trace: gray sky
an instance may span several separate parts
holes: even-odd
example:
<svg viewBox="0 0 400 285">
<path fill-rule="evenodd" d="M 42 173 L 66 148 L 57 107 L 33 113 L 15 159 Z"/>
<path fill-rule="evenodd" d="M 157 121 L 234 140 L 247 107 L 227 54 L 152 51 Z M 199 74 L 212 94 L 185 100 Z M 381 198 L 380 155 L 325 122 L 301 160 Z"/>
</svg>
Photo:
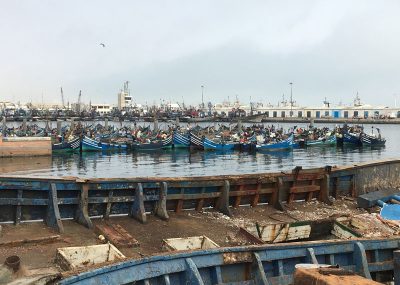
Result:
<svg viewBox="0 0 400 285">
<path fill-rule="evenodd" d="M 214 103 L 237 96 L 241 102 L 257 101 L 277 103 L 284 94 L 290 96 L 289 82 L 293 82 L 293 96 L 302 105 L 321 105 L 325 96 L 333 103 L 350 103 L 358 90 L 363 102 L 382 105 L 394 105 L 395 96 L 400 100 L 400 1 L 242 1 L 238 0 L 166 1 L 46 1 L 5 1 L 0 1 L 0 101 L 5 100 L 41 102 L 42 98 L 48 102 L 61 102 L 59 87 L 63 87 L 66 98 L 75 103 L 81 88 L 84 102 L 117 104 L 116 95 L 125 80 L 129 80 L 135 101 L 153 103 L 161 99 L 198 104 L 201 100 L 201 85 L 205 85 L 205 99 Z"/>
</svg>

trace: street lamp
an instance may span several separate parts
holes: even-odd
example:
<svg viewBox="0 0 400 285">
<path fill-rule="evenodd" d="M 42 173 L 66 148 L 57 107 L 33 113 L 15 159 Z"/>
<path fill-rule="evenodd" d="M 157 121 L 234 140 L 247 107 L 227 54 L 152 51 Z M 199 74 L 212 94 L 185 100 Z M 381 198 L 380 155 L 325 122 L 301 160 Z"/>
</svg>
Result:
<svg viewBox="0 0 400 285">
<path fill-rule="evenodd" d="M 204 109 L 204 87 L 205 86 L 201 85 L 202 93 L 202 109 Z"/>
<path fill-rule="evenodd" d="M 290 111 L 290 117 L 294 116 L 293 115 L 293 110 L 292 112 L 293 107 L 293 103 L 292 92 L 292 87 L 293 83 L 291 82 L 289 83 L 291 87 L 290 103 L 291 108 Z"/>
</svg>

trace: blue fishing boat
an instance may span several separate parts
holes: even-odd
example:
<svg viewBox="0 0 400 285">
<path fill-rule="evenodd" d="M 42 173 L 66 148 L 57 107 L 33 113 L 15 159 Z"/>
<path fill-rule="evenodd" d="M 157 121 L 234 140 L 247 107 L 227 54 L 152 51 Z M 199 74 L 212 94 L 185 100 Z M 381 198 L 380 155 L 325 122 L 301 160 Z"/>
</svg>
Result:
<svg viewBox="0 0 400 285">
<path fill-rule="evenodd" d="M 203 139 L 193 133 L 190 133 L 190 148 L 193 149 L 200 150 L 204 150 L 204 146 Z"/>
<path fill-rule="evenodd" d="M 294 136 L 292 133 L 288 138 L 279 142 L 276 142 L 258 145 L 256 147 L 258 151 L 272 151 L 291 150 L 293 147 Z"/>
<path fill-rule="evenodd" d="M 386 142 L 386 141 L 383 137 L 382 139 L 379 135 L 378 137 L 370 135 L 363 133 L 361 135 L 361 142 L 363 146 L 384 146 Z"/>
<path fill-rule="evenodd" d="M 106 150 L 106 151 L 109 150 L 126 150 L 128 148 L 126 143 L 111 143 L 101 142 L 101 146 L 103 151 Z"/>
<path fill-rule="evenodd" d="M 81 146 L 82 151 L 102 151 L 102 147 L 100 142 L 97 141 L 86 136 L 84 136 L 82 140 Z"/>
<path fill-rule="evenodd" d="M 52 145 L 52 151 L 70 151 L 79 150 L 80 146 L 80 141 L 79 137 L 77 137 L 73 139 L 68 141 L 64 141 L 59 143 L 56 143 Z"/>
<path fill-rule="evenodd" d="M 305 145 L 308 147 L 319 146 L 317 147 L 332 146 L 336 146 L 337 142 L 337 140 L 336 135 L 332 135 L 326 138 L 327 137 L 325 137 L 314 140 L 305 140 Z"/>
<path fill-rule="evenodd" d="M 139 142 L 133 143 L 132 142 L 131 147 L 133 150 L 140 151 L 151 151 L 156 150 L 167 149 L 172 148 L 172 140 L 173 142 L 172 136 L 170 136 L 165 139 L 156 141 L 152 141 L 144 143 Z"/>
<path fill-rule="evenodd" d="M 221 142 L 218 143 L 206 138 L 203 139 L 203 144 L 204 150 L 215 150 L 226 151 L 233 150 L 235 146 L 235 143 L 231 143 Z"/>
<path fill-rule="evenodd" d="M 173 144 L 174 148 L 189 148 L 190 146 L 190 139 L 189 135 L 187 136 L 182 134 L 178 132 L 174 132 L 173 137 Z"/>
<path fill-rule="evenodd" d="M 253 134 L 253 135 L 247 138 L 246 141 L 242 141 L 235 145 L 235 150 L 244 151 L 249 151 L 249 152 L 257 150 L 256 149 L 256 144 L 257 140 L 256 138 L 256 134 Z"/>
<path fill-rule="evenodd" d="M 381 137 L 380 129 L 378 128 L 376 128 L 378 134 L 376 135 L 373 133 L 374 127 L 372 127 L 372 134 L 370 135 L 363 132 L 361 134 L 361 141 L 363 146 L 372 146 L 370 147 L 378 146 L 376 147 L 384 146 L 386 142 L 386 140 L 385 139 Z"/>
<path fill-rule="evenodd" d="M 341 135 L 343 135 L 343 144 L 348 144 L 353 145 L 360 146 L 362 145 L 361 138 L 361 134 L 352 133 L 346 132 L 345 132 Z"/>
</svg>

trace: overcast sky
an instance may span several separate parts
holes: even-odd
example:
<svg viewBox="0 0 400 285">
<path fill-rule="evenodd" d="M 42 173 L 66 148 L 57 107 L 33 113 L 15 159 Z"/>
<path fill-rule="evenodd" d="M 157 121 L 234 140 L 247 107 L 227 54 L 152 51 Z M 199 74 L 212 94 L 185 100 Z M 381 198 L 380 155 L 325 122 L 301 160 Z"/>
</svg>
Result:
<svg viewBox="0 0 400 285">
<path fill-rule="evenodd" d="M 76 101 L 81 89 L 83 102 L 117 104 L 116 94 L 126 80 L 130 81 L 132 94 L 137 103 L 159 103 L 161 99 L 198 104 L 201 100 L 201 85 L 205 86 L 204 101 L 220 102 L 237 96 L 241 102 L 257 101 L 277 103 L 283 96 L 290 96 L 289 82 L 293 82 L 293 97 L 301 105 L 321 105 L 325 96 L 333 103 L 350 103 L 358 91 L 363 102 L 380 105 L 394 105 L 395 97 L 400 101 L 400 1 L 244 1 L 240 0 L 162 1 L 70 1 L 7 1 L 0 1 L 0 101 L 9 100 L 27 102 L 32 101 L 61 102 L 60 87 L 64 89 L 65 96 L 71 103 Z"/>
</svg>

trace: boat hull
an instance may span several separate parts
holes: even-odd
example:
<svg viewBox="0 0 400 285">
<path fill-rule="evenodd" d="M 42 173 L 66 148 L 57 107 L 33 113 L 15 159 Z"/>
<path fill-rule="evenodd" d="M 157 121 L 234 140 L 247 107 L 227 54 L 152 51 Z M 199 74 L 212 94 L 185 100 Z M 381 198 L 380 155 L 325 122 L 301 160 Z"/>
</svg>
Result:
<svg viewBox="0 0 400 285">
<path fill-rule="evenodd" d="M 102 148 L 101 143 L 98 142 L 92 139 L 85 136 L 82 140 L 82 144 L 81 142 L 82 148 L 81 146 L 82 151 L 102 151 Z"/>
<path fill-rule="evenodd" d="M 186 136 L 179 133 L 174 133 L 173 138 L 173 147 L 176 148 L 189 148 L 190 146 L 190 138 Z"/>
<path fill-rule="evenodd" d="M 337 145 L 337 139 L 335 135 L 334 135 L 325 139 L 319 140 L 309 140 L 305 141 L 305 145 L 308 147 L 316 147 L 335 146 Z"/>
<path fill-rule="evenodd" d="M 216 143 L 206 138 L 204 138 L 203 143 L 204 150 L 212 150 L 227 151 L 234 150 L 235 146 L 235 144 L 233 143 Z"/>
<path fill-rule="evenodd" d="M 169 137 L 161 141 L 156 142 L 144 143 L 135 143 L 131 145 L 131 147 L 133 150 L 140 151 L 152 151 L 164 149 L 168 149 L 172 148 L 172 137 Z"/>
<path fill-rule="evenodd" d="M 374 147 L 375 146 L 377 147 L 384 146 L 386 142 L 386 140 L 381 138 L 374 137 L 363 133 L 361 136 L 361 142 L 363 146 L 370 146 Z"/>
<path fill-rule="evenodd" d="M 265 151 L 288 151 L 293 149 L 293 136 L 292 134 L 289 138 L 283 141 L 275 143 L 271 143 L 267 144 L 257 145 L 257 150 L 262 152 Z"/>
<path fill-rule="evenodd" d="M 80 146 L 80 142 L 81 143 L 79 138 L 75 138 L 75 139 L 66 142 L 58 143 L 52 145 L 52 151 L 61 152 L 61 151 L 66 152 L 72 151 L 79 150 Z"/>
</svg>

